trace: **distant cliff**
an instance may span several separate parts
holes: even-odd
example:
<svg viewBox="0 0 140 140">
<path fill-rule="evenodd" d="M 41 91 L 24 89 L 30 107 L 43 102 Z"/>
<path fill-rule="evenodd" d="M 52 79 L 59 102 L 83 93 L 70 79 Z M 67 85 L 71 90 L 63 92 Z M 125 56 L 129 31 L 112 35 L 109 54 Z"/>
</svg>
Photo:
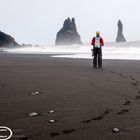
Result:
<svg viewBox="0 0 140 140">
<path fill-rule="evenodd" d="M 20 46 L 15 40 L 14 38 L 9 35 L 5 34 L 5 33 L 0 31 L 0 47 L 15 47 Z"/>
<path fill-rule="evenodd" d="M 55 43 L 57 45 L 67 45 L 76 44 L 80 44 L 82 43 L 80 35 L 78 34 L 75 22 L 75 19 L 73 18 L 71 19 L 69 18 L 65 20 L 62 28 L 57 34 L 56 40 Z"/>
<path fill-rule="evenodd" d="M 118 22 L 118 30 L 117 35 L 116 42 L 126 42 L 126 40 L 123 34 L 123 25 L 120 19 Z"/>
</svg>

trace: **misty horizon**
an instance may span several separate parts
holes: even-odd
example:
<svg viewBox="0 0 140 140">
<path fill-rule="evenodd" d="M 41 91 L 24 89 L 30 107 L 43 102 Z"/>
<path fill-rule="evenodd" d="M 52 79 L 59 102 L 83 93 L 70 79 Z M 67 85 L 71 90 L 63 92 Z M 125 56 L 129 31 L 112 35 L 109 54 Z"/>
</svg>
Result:
<svg viewBox="0 0 140 140">
<path fill-rule="evenodd" d="M 0 30 L 10 35 L 15 38 L 17 42 L 21 43 L 42 44 L 54 44 L 55 42 L 57 32 L 62 28 L 64 20 L 68 17 L 73 18 L 71 17 L 75 17 L 77 29 L 83 43 L 90 43 L 92 38 L 98 29 L 106 42 L 115 42 L 117 35 L 117 24 L 118 20 L 121 20 L 123 24 L 123 33 L 127 41 L 133 41 L 140 40 L 139 33 L 140 31 L 138 30 L 140 21 L 137 17 L 139 17 L 139 10 L 138 12 L 139 6 L 138 8 L 140 2 L 137 0 L 123 1 L 119 0 L 111 2 L 111 0 L 105 1 L 102 0 L 98 1 L 97 0 L 77 1 L 72 0 L 70 1 L 59 0 L 59 1 L 33 0 L 28 1 L 26 0 L 22 1 L 14 0 L 9 1 L 5 0 L 1 2 L 2 6 L 0 10 L 0 20 L 1 18 L 0 26 Z"/>
</svg>

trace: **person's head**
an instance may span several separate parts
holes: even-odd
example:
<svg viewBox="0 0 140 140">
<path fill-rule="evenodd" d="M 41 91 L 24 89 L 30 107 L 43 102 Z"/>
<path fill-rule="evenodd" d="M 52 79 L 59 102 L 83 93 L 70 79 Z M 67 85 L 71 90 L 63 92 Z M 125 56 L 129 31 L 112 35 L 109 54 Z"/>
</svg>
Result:
<svg viewBox="0 0 140 140">
<path fill-rule="evenodd" d="M 96 33 L 96 36 L 100 36 L 100 32 L 98 30 Z"/>
</svg>

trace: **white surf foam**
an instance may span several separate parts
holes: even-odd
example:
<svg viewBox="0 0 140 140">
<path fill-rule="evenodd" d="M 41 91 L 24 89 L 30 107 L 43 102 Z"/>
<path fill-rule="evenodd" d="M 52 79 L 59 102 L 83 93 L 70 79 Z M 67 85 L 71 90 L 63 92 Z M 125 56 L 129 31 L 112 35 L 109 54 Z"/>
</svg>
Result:
<svg viewBox="0 0 140 140">
<path fill-rule="evenodd" d="M 10 53 L 14 53 L 31 54 L 52 54 L 52 57 L 56 57 L 73 58 L 77 58 L 90 59 L 92 58 L 91 53 L 92 46 L 90 45 L 74 45 L 70 46 L 49 46 L 31 47 L 11 49 L 6 50 Z M 140 42 L 129 42 L 127 43 L 106 43 L 106 44 L 103 48 L 103 59 L 114 59 L 131 60 L 140 60 Z M 53 55 L 55 54 L 60 54 L 58 55 Z"/>
</svg>

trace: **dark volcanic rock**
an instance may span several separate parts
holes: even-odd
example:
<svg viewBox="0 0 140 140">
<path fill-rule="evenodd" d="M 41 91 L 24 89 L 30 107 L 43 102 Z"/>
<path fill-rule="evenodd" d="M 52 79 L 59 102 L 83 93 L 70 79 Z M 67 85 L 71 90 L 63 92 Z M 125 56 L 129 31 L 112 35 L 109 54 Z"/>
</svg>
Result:
<svg viewBox="0 0 140 140">
<path fill-rule="evenodd" d="M 16 47 L 20 45 L 16 42 L 14 38 L 9 35 L 5 34 L 5 33 L 0 31 L 0 47 Z"/>
<path fill-rule="evenodd" d="M 77 44 L 81 44 L 82 42 L 81 43 L 81 38 L 77 31 L 75 21 L 75 20 L 73 17 L 70 21 L 70 18 L 69 18 L 65 20 L 62 28 L 57 34 L 57 35 L 55 43 L 57 45 L 66 45 Z"/>
<path fill-rule="evenodd" d="M 126 40 L 123 34 L 123 25 L 121 21 L 119 19 L 118 24 L 118 31 L 117 35 L 116 42 L 126 42 Z"/>
</svg>

